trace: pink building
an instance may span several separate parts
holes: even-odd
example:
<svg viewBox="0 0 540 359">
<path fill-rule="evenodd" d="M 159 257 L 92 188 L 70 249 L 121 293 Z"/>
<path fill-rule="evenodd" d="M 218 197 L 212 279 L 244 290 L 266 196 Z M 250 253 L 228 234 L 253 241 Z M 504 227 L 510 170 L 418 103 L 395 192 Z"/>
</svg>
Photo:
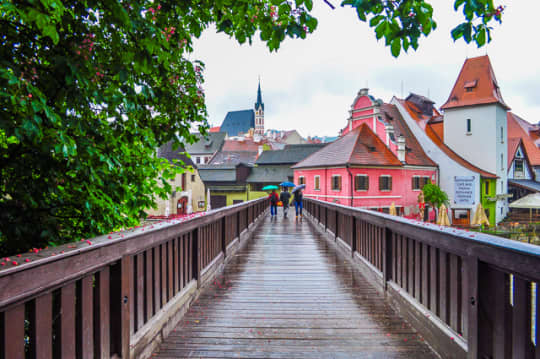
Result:
<svg viewBox="0 0 540 359">
<path fill-rule="evenodd" d="M 438 167 L 424 152 L 394 105 L 383 103 L 369 95 L 367 89 L 361 89 L 351 108 L 351 116 L 346 127 L 341 131 L 341 137 L 293 166 L 295 183 L 305 183 L 304 196 L 346 205 L 387 211 L 393 202 L 401 214 L 410 215 L 418 212 L 418 197 L 424 184 L 429 180 L 435 184 L 438 180 Z"/>
</svg>

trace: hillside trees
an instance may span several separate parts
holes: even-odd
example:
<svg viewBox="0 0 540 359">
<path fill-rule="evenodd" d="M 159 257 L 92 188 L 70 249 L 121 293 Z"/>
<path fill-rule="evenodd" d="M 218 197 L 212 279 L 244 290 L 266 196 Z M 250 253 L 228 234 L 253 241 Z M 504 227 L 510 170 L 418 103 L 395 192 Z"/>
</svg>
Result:
<svg viewBox="0 0 540 359">
<path fill-rule="evenodd" d="M 0 253 L 4 254 L 105 233 L 114 229 L 135 224 L 158 196 L 166 196 L 171 189 L 167 181 L 184 169 L 160 161 L 154 154 L 158 146 L 172 139 L 186 144 L 195 140 L 189 130 L 197 129 L 205 134 L 207 127 L 203 85 L 203 64 L 189 57 L 194 39 L 212 24 L 241 43 L 252 40 L 256 33 L 272 51 L 277 50 L 286 37 L 304 38 L 316 28 L 317 20 L 311 15 L 313 0 L 174 0 L 65 0 L 3 0 L 0 4 L 0 169 Z M 418 47 L 418 37 L 427 35 L 434 27 L 431 5 L 421 0 L 386 1 L 344 0 L 342 4 L 356 9 L 360 19 L 369 21 L 378 38 L 384 37 L 396 57 L 400 48 Z M 477 27 L 498 17 L 491 0 L 456 0 L 455 5 L 464 9 L 466 21 L 453 35 L 482 43 Z"/>
</svg>

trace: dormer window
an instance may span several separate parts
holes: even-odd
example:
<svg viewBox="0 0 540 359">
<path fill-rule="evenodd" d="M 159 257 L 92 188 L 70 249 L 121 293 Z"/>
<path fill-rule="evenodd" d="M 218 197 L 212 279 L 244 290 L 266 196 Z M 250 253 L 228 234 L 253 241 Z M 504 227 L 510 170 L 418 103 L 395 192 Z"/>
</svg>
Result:
<svg viewBox="0 0 540 359">
<path fill-rule="evenodd" d="M 467 93 L 468 92 L 472 92 L 473 90 L 477 85 L 477 80 L 472 80 L 474 81 L 469 81 L 465 82 L 464 87 Z"/>
</svg>

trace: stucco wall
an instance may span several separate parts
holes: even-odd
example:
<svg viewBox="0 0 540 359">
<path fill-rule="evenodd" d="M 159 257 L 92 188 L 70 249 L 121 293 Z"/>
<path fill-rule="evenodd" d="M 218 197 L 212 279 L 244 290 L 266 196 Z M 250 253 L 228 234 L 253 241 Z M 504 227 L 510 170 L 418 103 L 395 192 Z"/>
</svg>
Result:
<svg viewBox="0 0 540 359">
<path fill-rule="evenodd" d="M 205 199 L 205 189 L 204 184 L 198 174 L 198 172 L 195 168 L 194 172 L 190 172 L 186 171 L 186 188 L 178 191 L 166 199 L 157 198 L 157 209 L 149 209 L 146 211 L 148 215 L 155 215 L 160 216 L 177 214 L 177 208 L 178 200 L 185 196 L 188 197 L 188 204 L 187 213 L 204 211 L 206 208 Z M 170 183 L 174 192 L 177 187 L 182 187 L 182 175 L 178 174 Z M 198 206 L 200 201 L 204 203 L 202 207 Z M 192 181 L 192 174 L 194 177 L 194 181 Z"/>
</svg>

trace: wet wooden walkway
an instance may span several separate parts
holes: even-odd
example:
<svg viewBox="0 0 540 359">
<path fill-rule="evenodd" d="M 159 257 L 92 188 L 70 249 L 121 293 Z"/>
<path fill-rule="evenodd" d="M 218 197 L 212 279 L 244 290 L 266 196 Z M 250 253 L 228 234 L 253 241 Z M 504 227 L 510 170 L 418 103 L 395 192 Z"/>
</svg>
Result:
<svg viewBox="0 0 540 359">
<path fill-rule="evenodd" d="M 292 218 L 272 220 L 266 218 L 246 247 L 238 253 L 225 269 L 193 305 L 182 321 L 161 346 L 154 358 L 392 358 L 437 358 L 420 336 L 385 303 L 381 295 L 319 236 L 307 220 L 298 221 Z"/>
</svg>

